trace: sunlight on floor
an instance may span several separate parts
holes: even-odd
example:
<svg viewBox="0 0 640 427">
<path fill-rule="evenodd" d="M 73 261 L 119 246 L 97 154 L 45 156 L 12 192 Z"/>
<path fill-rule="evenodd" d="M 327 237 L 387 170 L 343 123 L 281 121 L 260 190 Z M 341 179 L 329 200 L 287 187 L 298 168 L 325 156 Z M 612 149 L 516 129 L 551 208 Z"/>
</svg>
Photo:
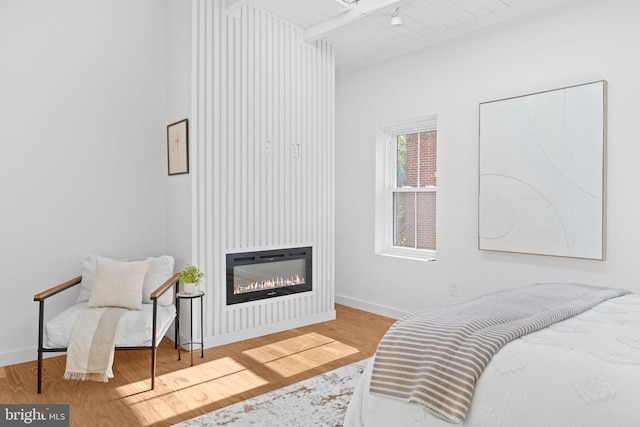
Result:
<svg viewBox="0 0 640 427">
<path fill-rule="evenodd" d="M 167 374 L 156 376 L 156 382 L 168 383 L 176 390 L 195 387 L 200 384 L 219 380 L 226 377 L 241 373 L 247 370 L 245 366 L 229 357 L 222 358 L 196 365 L 174 371 Z M 117 392 L 124 398 L 136 395 L 138 393 L 149 390 L 149 380 L 145 379 L 140 381 L 127 384 L 116 389 Z M 263 380 L 260 385 L 265 384 Z"/>
<path fill-rule="evenodd" d="M 141 425 L 150 425 L 164 420 L 160 415 L 169 411 L 162 408 L 170 404 L 170 412 L 177 414 L 195 414 L 200 408 L 210 407 L 220 401 L 233 397 L 239 397 L 244 400 L 255 396 L 258 388 L 281 379 L 290 377 L 357 353 L 358 349 L 317 333 L 310 333 L 301 336 L 276 342 L 244 351 L 243 356 L 249 357 L 275 374 L 276 378 L 267 379 L 252 370 L 232 357 L 225 357 L 183 368 L 156 377 L 156 389 L 150 392 L 148 379 L 124 385 L 117 388 L 117 392 L 132 410 L 140 415 Z"/>
<path fill-rule="evenodd" d="M 162 414 L 169 412 L 181 414 L 196 410 L 204 406 L 208 406 L 232 396 L 241 395 L 261 386 L 268 384 L 268 381 L 229 357 L 223 358 L 188 367 L 156 377 L 156 388 L 153 392 L 149 390 L 149 380 L 145 380 L 118 387 L 118 392 L 123 394 L 122 399 L 132 411 L 140 414 L 140 425 L 152 425 L 165 420 Z M 170 405 L 170 409 L 163 409 L 165 405 Z M 171 399 L 167 400 L 168 395 Z"/>
<path fill-rule="evenodd" d="M 303 335 L 273 343 L 242 352 L 260 363 L 264 363 L 279 359 L 299 352 L 326 344 L 334 342 L 334 340 L 317 333 L 308 333 Z"/>
<path fill-rule="evenodd" d="M 357 353 L 358 349 L 341 343 L 317 333 L 310 333 L 242 352 L 246 355 L 256 360 L 283 377 L 289 377 L 338 359 Z"/>
<path fill-rule="evenodd" d="M 266 366 L 284 377 L 289 377 L 304 372 L 308 370 L 348 356 L 359 352 L 359 350 L 339 342 L 334 342 L 318 347 L 300 352 L 265 364 Z"/>
</svg>

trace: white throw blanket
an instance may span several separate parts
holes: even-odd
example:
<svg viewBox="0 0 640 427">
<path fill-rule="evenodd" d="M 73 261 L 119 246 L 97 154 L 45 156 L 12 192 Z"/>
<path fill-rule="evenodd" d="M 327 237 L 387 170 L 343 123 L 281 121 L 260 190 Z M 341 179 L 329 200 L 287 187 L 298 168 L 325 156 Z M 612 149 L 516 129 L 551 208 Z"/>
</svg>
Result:
<svg viewBox="0 0 640 427">
<path fill-rule="evenodd" d="M 103 382 L 108 382 L 109 378 L 113 378 L 112 366 L 113 362 L 116 336 L 120 319 L 128 309 L 116 307 L 100 307 L 98 308 L 87 308 L 80 314 L 73 327 L 67 352 L 67 363 L 64 378 L 71 380 L 89 380 Z"/>
</svg>

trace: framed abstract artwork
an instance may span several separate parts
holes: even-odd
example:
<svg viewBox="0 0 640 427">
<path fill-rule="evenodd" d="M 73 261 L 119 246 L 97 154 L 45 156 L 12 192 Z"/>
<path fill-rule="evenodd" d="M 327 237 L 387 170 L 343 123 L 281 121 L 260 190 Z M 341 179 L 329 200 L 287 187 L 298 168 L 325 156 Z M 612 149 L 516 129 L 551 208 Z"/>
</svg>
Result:
<svg viewBox="0 0 640 427">
<path fill-rule="evenodd" d="M 189 173 L 189 157 L 188 134 L 188 119 L 184 119 L 167 126 L 167 142 L 168 164 L 168 174 L 171 175 L 184 174 Z"/>
<path fill-rule="evenodd" d="M 481 103 L 479 107 L 479 173 L 478 246 L 480 250 L 487 250 L 603 260 L 605 253 L 605 171 L 606 149 L 606 80 L 494 101 Z"/>
</svg>

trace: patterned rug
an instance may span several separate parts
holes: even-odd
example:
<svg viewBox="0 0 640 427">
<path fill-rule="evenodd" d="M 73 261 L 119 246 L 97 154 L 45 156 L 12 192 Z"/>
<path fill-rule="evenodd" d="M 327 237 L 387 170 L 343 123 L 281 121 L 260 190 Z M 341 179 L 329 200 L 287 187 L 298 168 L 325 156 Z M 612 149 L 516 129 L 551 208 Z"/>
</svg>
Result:
<svg viewBox="0 0 640 427">
<path fill-rule="evenodd" d="M 181 427 L 224 426 L 234 427 L 255 426 L 271 426 L 294 427 L 308 426 L 321 427 L 342 427 L 348 404 L 354 389 L 369 360 L 365 360 L 348 365 L 326 373 L 221 409 L 186 421 L 175 425 Z"/>
</svg>

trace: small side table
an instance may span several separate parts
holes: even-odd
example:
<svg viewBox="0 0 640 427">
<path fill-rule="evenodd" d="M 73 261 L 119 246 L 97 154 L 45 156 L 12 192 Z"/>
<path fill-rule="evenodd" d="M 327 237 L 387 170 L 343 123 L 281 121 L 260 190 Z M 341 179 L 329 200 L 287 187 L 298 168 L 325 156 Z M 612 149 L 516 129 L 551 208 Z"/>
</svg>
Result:
<svg viewBox="0 0 640 427">
<path fill-rule="evenodd" d="M 190 300 L 190 321 L 191 325 L 190 332 L 190 342 L 183 344 L 190 346 L 191 360 L 191 366 L 193 366 L 193 345 L 200 345 L 201 354 L 201 358 L 204 358 L 203 333 L 203 301 L 204 291 L 199 290 L 195 293 L 191 294 L 183 291 L 176 293 L 176 309 L 177 313 L 176 322 L 176 328 L 178 356 L 178 360 L 181 360 L 180 325 L 180 312 L 181 300 Z M 200 299 L 200 342 L 193 342 L 193 299 Z"/>
</svg>

